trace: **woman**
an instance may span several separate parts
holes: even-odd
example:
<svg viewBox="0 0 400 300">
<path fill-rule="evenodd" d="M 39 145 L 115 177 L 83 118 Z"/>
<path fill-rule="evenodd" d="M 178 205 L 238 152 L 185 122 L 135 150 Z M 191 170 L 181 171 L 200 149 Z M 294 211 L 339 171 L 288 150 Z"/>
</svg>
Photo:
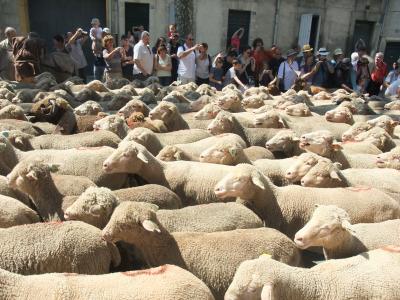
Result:
<svg viewBox="0 0 400 300">
<path fill-rule="evenodd" d="M 255 68 L 254 75 L 256 79 L 255 85 L 258 86 L 258 78 L 263 68 L 263 63 L 267 58 L 268 60 L 267 54 L 264 48 L 263 40 L 260 38 L 256 38 L 253 42 L 252 47 L 253 45 L 253 53 L 252 55 L 255 61 Z"/>
<path fill-rule="evenodd" d="M 268 86 L 274 79 L 274 77 L 271 69 L 267 61 L 264 61 L 263 69 L 259 76 L 259 85 L 262 86 Z"/>
<path fill-rule="evenodd" d="M 158 49 L 157 51 L 157 55 L 155 57 L 155 65 L 156 75 L 159 79 L 160 84 L 163 86 L 167 86 L 171 84 L 171 73 L 172 65 L 170 56 L 167 53 L 167 49 L 165 45 L 161 45 Z"/>
<path fill-rule="evenodd" d="M 152 49 L 153 54 L 156 55 L 159 47 L 163 45 L 166 46 L 167 46 L 167 43 L 165 38 L 163 37 L 159 37 L 156 42 L 155 46 Z"/>
<path fill-rule="evenodd" d="M 235 32 L 234 32 L 231 38 L 231 44 L 230 42 L 231 48 L 231 50 L 233 50 L 237 52 L 237 54 L 239 54 L 240 48 L 240 43 L 242 36 L 243 38 L 244 32 L 244 28 L 240 28 Z"/>
<path fill-rule="evenodd" d="M 239 76 L 242 69 L 242 66 L 239 60 L 237 59 L 233 59 L 232 64 L 233 65 L 228 71 L 226 74 L 225 81 L 228 84 L 233 84 L 243 92 L 244 91 L 247 89 L 246 85 L 240 80 Z"/>
<path fill-rule="evenodd" d="M 293 49 L 291 49 L 287 51 L 287 60 L 281 63 L 279 67 L 278 74 L 278 80 L 277 84 L 280 88 L 281 92 L 284 92 L 290 89 L 299 75 L 300 73 L 298 64 L 296 60 L 297 53 L 298 52 Z"/>
<path fill-rule="evenodd" d="M 361 93 L 366 93 L 371 80 L 371 74 L 369 68 L 369 61 L 367 56 L 362 56 L 357 63 L 356 80 L 358 88 Z"/>
<path fill-rule="evenodd" d="M 198 85 L 205 84 L 209 84 L 209 75 L 211 67 L 211 58 L 208 54 L 207 52 L 208 48 L 208 44 L 206 43 L 202 43 L 198 51 L 198 55 L 196 55 L 196 84 Z"/>
<path fill-rule="evenodd" d="M 88 38 L 88 35 L 79 27 L 74 34 L 71 32 L 67 32 L 67 39 L 66 48 L 69 53 L 71 57 L 77 64 L 78 72 L 79 77 L 83 79 L 86 84 L 86 77 L 85 70 L 87 65 L 87 61 L 83 52 L 82 46 Z"/>
<path fill-rule="evenodd" d="M 105 49 L 103 51 L 103 57 L 105 61 L 106 65 L 105 73 L 105 82 L 115 78 L 122 78 L 122 61 L 125 60 L 125 56 L 124 49 L 121 47 L 114 48 L 114 39 L 112 35 L 106 35 L 103 39 L 103 45 Z"/>
<path fill-rule="evenodd" d="M 133 48 L 135 44 L 135 39 L 133 34 L 131 30 L 128 30 L 127 34 L 127 38 L 129 43 L 129 46 Z"/>
<path fill-rule="evenodd" d="M 121 38 L 121 42 L 124 53 L 125 58 L 123 59 L 122 60 L 122 76 L 130 81 L 134 80 L 133 79 L 133 67 L 134 63 L 133 56 L 133 47 L 131 46 L 130 45 L 128 36 L 122 35 Z"/>
<path fill-rule="evenodd" d="M 243 52 L 238 58 L 239 60 L 242 65 L 241 75 L 240 76 L 240 80 L 245 84 L 249 86 L 254 86 L 255 84 L 255 61 L 254 57 L 251 57 L 251 50 L 250 46 L 246 46 L 243 48 Z"/>
</svg>

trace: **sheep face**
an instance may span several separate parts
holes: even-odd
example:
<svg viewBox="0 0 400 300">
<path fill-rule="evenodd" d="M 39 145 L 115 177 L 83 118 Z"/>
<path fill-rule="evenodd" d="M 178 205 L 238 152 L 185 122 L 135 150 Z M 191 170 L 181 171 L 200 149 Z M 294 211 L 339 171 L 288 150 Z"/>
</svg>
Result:
<svg viewBox="0 0 400 300">
<path fill-rule="evenodd" d="M 320 159 L 317 164 L 310 169 L 307 173 L 301 180 L 301 185 L 307 187 L 311 187 L 330 188 L 342 186 L 341 182 L 341 178 L 339 177 L 338 170 L 341 164 L 337 163 L 333 163 L 329 160 L 325 159 Z"/>
<path fill-rule="evenodd" d="M 17 130 L 13 130 L 9 132 L 9 134 L 8 139 L 13 146 L 23 151 L 32 150 L 32 148 L 30 145 L 30 139 L 34 138 L 33 137 L 33 136 L 22 132 Z"/>
<path fill-rule="evenodd" d="M 114 211 L 108 223 L 102 232 L 102 236 L 106 241 L 113 242 L 122 241 L 133 244 L 139 243 L 144 239 L 146 239 L 146 235 L 153 233 L 160 233 L 161 231 L 157 223 L 156 213 L 157 207 L 151 204 L 136 202 L 122 202 Z"/>
<path fill-rule="evenodd" d="M 244 199 L 249 199 L 253 196 L 257 189 L 265 189 L 265 185 L 262 181 L 262 174 L 258 171 L 252 168 L 242 165 L 243 166 L 237 166 L 236 170 L 228 174 L 217 183 L 214 189 L 214 194 L 219 198 L 234 197 L 238 197 Z"/>
<path fill-rule="evenodd" d="M 6 99 L 10 101 L 12 101 L 15 96 L 15 94 L 10 91 L 6 88 L 0 88 L 0 99 Z"/>
<path fill-rule="evenodd" d="M 321 91 L 312 97 L 314 98 L 312 99 L 317 100 L 330 100 L 332 96 L 327 92 L 325 91 Z"/>
<path fill-rule="evenodd" d="M 384 109 L 389 110 L 400 110 L 400 100 L 397 100 L 393 101 L 389 103 L 385 104 Z"/>
<path fill-rule="evenodd" d="M 343 123 L 352 124 L 353 122 L 353 118 L 352 114 L 349 109 L 348 109 L 345 107 L 338 107 L 338 108 L 328 111 L 325 114 L 325 119 L 330 122 L 339 123 Z"/>
<path fill-rule="evenodd" d="M 366 131 L 370 130 L 372 127 L 371 125 L 366 122 L 356 122 L 346 131 L 342 134 L 342 140 L 343 142 L 350 141 L 354 141 L 354 138 L 359 134 Z"/>
<path fill-rule="evenodd" d="M 382 150 L 384 149 L 386 145 L 391 139 L 390 135 L 382 128 L 380 127 L 374 127 L 367 131 L 359 134 L 354 138 L 354 141 L 359 142 L 364 141 L 372 143 L 375 146 L 379 149 Z"/>
<path fill-rule="evenodd" d="M 212 98 L 208 96 L 203 95 L 198 99 L 190 103 L 189 107 L 191 111 L 195 112 L 199 111 L 205 106 L 210 103 L 211 103 Z"/>
<path fill-rule="evenodd" d="M 367 121 L 368 124 L 374 127 L 379 127 L 385 129 L 388 133 L 392 135 L 395 127 L 400 123 L 398 121 L 394 121 L 391 117 L 387 116 L 381 116 L 372 120 Z"/>
<path fill-rule="evenodd" d="M 350 228 L 350 218 L 346 211 L 334 205 L 317 205 L 315 210 L 309 222 L 300 230 L 296 234 L 294 239 L 296 246 L 301 249 L 305 249 L 312 246 L 322 246 L 331 240 L 334 240 L 336 235 L 342 231 Z"/>
<path fill-rule="evenodd" d="M 171 103 L 163 102 L 160 103 L 160 104 L 150 111 L 149 116 L 151 120 L 161 120 L 166 124 L 172 121 L 178 113 L 176 106 Z"/>
<path fill-rule="evenodd" d="M 134 142 L 130 142 L 128 143 L 121 143 L 117 149 L 104 161 L 103 166 L 104 171 L 108 173 L 137 173 L 141 168 L 143 164 L 147 164 L 148 160 L 144 153 L 145 153 L 146 149 L 141 145 Z"/>
<path fill-rule="evenodd" d="M 199 111 L 194 115 L 194 118 L 200 120 L 207 120 L 214 119 L 222 109 L 217 105 L 215 104 L 207 104 Z"/>
<path fill-rule="evenodd" d="M 315 153 L 322 156 L 327 156 L 333 150 L 338 150 L 342 148 L 338 143 L 334 143 L 334 139 L 332 134 L 329 131 L 321 130 L 320 131 L 310 132 L 312 133 L 305 134 L 301 136 L 299 145 L 301 149 L 311 152 Z"/>
<path fill-rule="evenodd" d="M 123 126 L 125 123 L 124 119 L 122 117 L 114 115 L 110 115 L 96 121 L 93 125 L 93 127 L 94 131 L 103 130 L 107 130 L 112 132 L 118 135 L 123 130 Z"/>
<path fill-rule="evenodd" d="M 74 113 L 77 115 L 97 115 L 98 113 L 103 111 L 102 107 L 96 102 L 94 101 L 88 101 L 79 106 L 74 109 Z"/>
<path fill-rule="evenodd" d="M 155 135 L 151 130 L 146 128 L 140 127 L 141 128 L 136 128 L 128 133 L 128 134 L 123 140 L 123 142 L 129 142 L 133 141 L 140 144 L 145 146 L 149 143 L 150 139 L 155 138 Z"/>
<path fill-rule="evenodd" d="M 232 131 L 234 127 L 234 123 L 232 115 L 227 114 L 223 111 L 221 111 L 213 121 L 209 124 L 207 128 L 208 132 L 209 132 L 214 135 L 218 135 L 224 133 L 232 132 Z"/>
<path fill-rule="evenodd" d="M 116 196 L 112 192 L 112 191 L 106 188 L 90 187 L 65 211 L 64 216 L 66 220 L 76 220 L 85 222 L 99 228 L 103 228 L 107 223 L 114 209 L 118 202 Z"/>
<path fill-rule="evenodd" d="M 156 157 L 161 160 L 166 161 L 175 161 L 182 160 L 184 155 L 183 151 L 178 148 L 174 146 L 166 146 L 160 151 Z"/>
<path fill-rule="evenodd" d="M 22 108 L 13 104 L 12 104 L 5 107 L 0 110 L 0 119 L 15 119 L 20 120 L 27 121 L 27 119 Z"/>
<path fill-rule="evenodd" d="M 234 165 L 236 161 L 236 158 L 239 153 L 239 150 L 243 152 L 242 148 L 238 145 L 230 144 L 223 145 L 219 145 L 213 146 L 203 151 L 200 155 L 200 162 L 229 165 Z"/>
<path fill-rule="evenodd" d="M 279 151 L 284 151 L 288 149 L 294 145 L 295 144 L 299 142 L 299 138 L 295 136 L 294 132 L 293 132 L 289 130 L 283 130 L 278 133 L 266 143 L 265 147 L 272 152 Z"/>
<path fill-rule="evenodd" d="M 123 118 L 128 118 L 132 113 L 137 112 L 143 113 L 144 115 L 149 112 L 149 111 L 148 107 L 147 110 L 143 102 L 139 100 L 131 100 L 123 107 L 118 111 L 118 115 L 125 117 Z"/>
<path fill-rule="evenodd" d="M 285 113 L 292 116 L 304 117 L 312 115 L 311 114 L 311 112 L 307 105 L 303 103 L 298 103 L 300 104 L 291 105 L 286 107 L 285 109 Z"/>
<path fill-rule="evenodd" d="M 254 126 L 258 128 L 285 128 L 284 123 L 280 116 L 277 112 L 273 111 L 270 111 L 258 114 L 257 114 L 254 120 Z"/>
<path fill-rule="evenodd" d="M 252 96 L 245 98 L 242 100 L 242 104 L 244 108 L 259 108 L 263 106 L 264 104 L 264 103 L 263 99 L 259 96 L 253 95 L 255 96 Z"/>
<path fill-rule="evenodd" d="M 399 147 L 397 147 L 388 152 L 377 155 L 376 160 L 376 164 L 378 168 L 391 168 L 395 169 L 400 170 L 400 151 Z"/>
<path fill-rule="evenodd" d="M 321 157 L 312 153 L 303 153 L 299 156 L 298 157 L 297 156 L 295 161 L 289 169 L 287 169 L 285 176 L 286 179 L 292 182 L 296 182 L 300 181 L 302 177 L 306 175 L 309 170 L 315 165 L 316 165 L 318 161 Z"/>
<path fill-rule="evenodd" d="M 218 98 L 217 103 L 221 108 L 225 110 L 229 110 L 233 108 L 236 105 L 240 104 L 240 100 L 235 93 L 228 93 L 223 96 Z"/>
</svg>

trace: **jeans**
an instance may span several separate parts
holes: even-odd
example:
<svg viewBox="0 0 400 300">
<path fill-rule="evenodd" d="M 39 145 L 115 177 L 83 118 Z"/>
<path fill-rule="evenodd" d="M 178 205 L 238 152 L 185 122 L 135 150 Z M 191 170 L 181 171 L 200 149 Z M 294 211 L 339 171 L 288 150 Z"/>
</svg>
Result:
<svg viewBox="0 0 400 300">
<path fill-rule="evenodd" d="M 196 80 L 196 84 L 200 86 L 202 84 L 209 84 L 209 78 L 203 78 L 197 77 Z"/>
<path fill-rule="evenodd" d="M 94 78 L 97 80 L 98 80 L 102 81 L 103 79 L 104 72 L 105 68 L 104 66 L 98 66 L 94 65 L 94 69 L 93 69 L 94 74 Z"/>
<path fill-rule="evenodd" d="M 169 86 L 171 83 L 171 77 L 169 76 L 162 76 L 157 78 L 159 78 L 159 83 L 163 86 Z"/>
</svg>

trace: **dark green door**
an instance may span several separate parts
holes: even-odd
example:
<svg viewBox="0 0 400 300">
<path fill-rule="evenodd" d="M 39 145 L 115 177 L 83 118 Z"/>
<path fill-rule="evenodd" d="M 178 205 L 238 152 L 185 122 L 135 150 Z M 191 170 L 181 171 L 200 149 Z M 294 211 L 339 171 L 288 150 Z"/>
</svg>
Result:
<svg viewBox="0 0 400 300">
<path fill-rule="evenodd" d="M 243 26 L 244 30 L 244 34 L 241 40 L 240 46 L 241 48 L 249 44 L 249 35 L 250 23 L 251 13 L 250 11 L 238 10 L 229 10 L 228 21 L 227 44 L 227 46 L 229 46 L 233 33 Z"/>
<path fill-rule="evenodd" d="M 392 68 L 393 62 L 397 61 L 400 57 L 400 42 L 387 42 L 384 54 L 384 59 L 385 61 L 388 65 L 389 70 L 393 69 Z"/>
<path fill-rule="evenodd" d="M 125 3 L 125 32 L 132 29 L 133 26 L 137 26 L 142 25 L 147 32 L 149 29 L 149 4 L 137 3 Z"/>
</svg>

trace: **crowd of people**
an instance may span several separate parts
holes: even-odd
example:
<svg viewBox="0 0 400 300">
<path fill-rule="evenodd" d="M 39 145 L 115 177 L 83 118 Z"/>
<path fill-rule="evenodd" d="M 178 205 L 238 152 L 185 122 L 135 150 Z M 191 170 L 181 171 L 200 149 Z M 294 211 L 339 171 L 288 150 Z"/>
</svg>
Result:
<svg viewBox="0 0 400 300">
<path fill-rule="evenodd" d="M 251 46 L 240 43 L 244 33 L 244 28 L 240 28 L 231 36 L 228 49 L 212 57 L 208 52 L 208 43 L 196 43 L 192 34 L 181 37 L 175 25 L 170 25 L 165 37 L 159 37 L 151 49 L 150 42 L 150 33 L 144 30 L 143 26 L 135 27 L 125 35 L 121 36 L 120 41 L 116 41 L 109 28 L 102 28 L 99 19 L 93 18 L 88 32 L 80 28 L 62 35 L 55 35 L 53 39 L 54 51 L 69 56 L 75 67 L 73 71 L 85 81 L 89 75 L 85 73 L 88 63 L 81 46 L 89 40 L 94 58 L 93 79 L 106 81 L 115 78 L 125 78 L 131 81 L 135 79 L 144 80 L 150 76 L 158 76 L 161 85 L 166 86 L 177 80 L 183 83 L 194 82 L 198 84 L 209 84 L 219 90 L 228 84 L 232 83 L 242 90 L 252 86 L 261 86 L 275 85 L 283 92 L 289 89 L 296 81 L 300 80 L 314 86 L 330 89 L 342 88 L 350 92 L 365 93 L 372 95 L 394 95 L 400 93 L 400 59 L 394 63 L 390 72 L 381 52 L 377 52 L 374 59 L 367 55 L 367 50 L 363 42 L 359 43 L 350 58 L 345 57 L 343 49 L 338 48 L 331 52 L 322 46 L 317 52 L 310 45 L 296 46 L 288 50 L 284 58 L 280 47 L 273 45 L 269 48 L 265 47 L 262 38 L 256 38 Z M 8 27 L 5 31 L 6 39 L 0 43 L 0 76 L 6 79 L 30 82 L 40 72 L 41 64 L 45 50 L 45 42 L 33 31 L 25 37 L 17 37 L 15 29 Z"/>
</svg>

